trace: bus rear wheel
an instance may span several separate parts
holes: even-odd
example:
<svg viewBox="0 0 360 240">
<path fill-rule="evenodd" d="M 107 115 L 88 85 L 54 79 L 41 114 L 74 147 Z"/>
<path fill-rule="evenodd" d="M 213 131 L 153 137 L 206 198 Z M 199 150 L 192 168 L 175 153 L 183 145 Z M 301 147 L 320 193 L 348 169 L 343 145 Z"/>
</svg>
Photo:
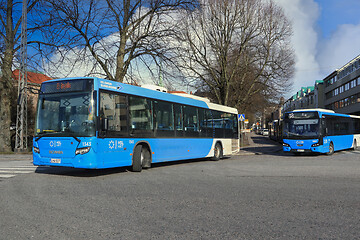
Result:
<svg viewBox="0 0 360 240">
<path fill-rule="evenodd" d="M 329 155 L 332 155 L 334 152 L 334 146 L 332 142 L 331 142 L 329 146 L 329 151 L 325 154 Z"/>
<path fill-rule="evenodd" d="M 356 139 L 354 139 L 353 148 L 354 151 L 358 150 L 358 147 Z"/>
<path fill-rule="evenodd" d="M 217 161 L 221 159 L 223 154 L 222 149 L 222 147 L 220 143 L 216 143 L 214 150 L 214 158 L 213 156 L 212 160 Z"/>
</svg>

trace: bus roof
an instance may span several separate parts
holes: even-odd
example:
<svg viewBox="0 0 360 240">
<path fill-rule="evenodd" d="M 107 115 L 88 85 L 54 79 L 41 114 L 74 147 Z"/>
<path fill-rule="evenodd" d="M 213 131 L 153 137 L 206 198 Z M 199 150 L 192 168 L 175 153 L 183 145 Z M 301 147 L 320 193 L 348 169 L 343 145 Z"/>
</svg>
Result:
<svg viewBox="0 0 360 240">
<path fill-rule="evenodd" d="M 313 108 L 315 109 L 296 109 L 292 111 L 289 112 L 308 112 L 315 111 L 320 112 L 335 113 L 333 110 L 325 109 L 317 108 Z"/>
<path fill-rule="evenodd" d="M 46 81 L 47 82 L 66 81 L 86 79 L 94 79 L 94 89 L 101 89 L 113 91 L 121 93 L 126 93 L 132 95 L 140 96 L 154 99 L 167 101 L 172 102 L 204 108 L 226 112 L 236 114 L 238 113 L 237 109 L 217 104 L 212 103 L 198 99 L 191 98 L 168 93 L 140 87 L 118 82 L 113 81 L 94 77 L 75 77 L 71 78 L 67 78 L 57 79 Z"/>
<path fill-rule="evenodd" d="M 295 112 L 313 112 L 315 111 L 320 113 L 320 115 L 325 114 L 333 115 L 335 116 L 339 116 L 355 118 L 360 118 L 360 116 L 354 115 L 345 114 L 341 113 L 336 113 L 335 111 L 327 109 L 316 108 L 314 109 L 298 109 L 291 111 L 290 111 L 286 113 Z"/>
</svg>

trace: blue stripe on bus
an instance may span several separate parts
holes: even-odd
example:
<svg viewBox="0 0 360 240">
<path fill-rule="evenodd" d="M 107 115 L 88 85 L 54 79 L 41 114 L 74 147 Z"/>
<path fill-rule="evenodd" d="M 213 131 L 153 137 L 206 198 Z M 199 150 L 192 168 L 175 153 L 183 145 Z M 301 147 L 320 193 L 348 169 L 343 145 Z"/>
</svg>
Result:
<svg viewBox="0 0 360 240">
<path fill-rule="evenodd" d="M 73 139 L 69 138 L 41 138 L 34 146 L 41 148 L 40 154 L 34 153 L 34 165 L 42 165 L 59 166 L 81 168 L 102 168 L 132 166 L 132 155 L 134 147 L 140 142 L 145 142 L 149 144 L 151 149 L 153 163 L 168 161 L 173 161 L 207 157 L 211 150 L 213 143 L 213 139 L 194 139 L 182 138 L 176 139 L 172 138 L 170 139 L 162 138 L 158 139 L 154 138 L 148 139 L 110 138 L 101 139 L 91 138 L 81 138 L 81 142 L 78 148 L 86 146 L 92 145 L 90 152 L 83 155 L 75 155 L 76 146 L 77 142 Z M 53 160 L 58 158 L 58 162 Z"/>
</svg>

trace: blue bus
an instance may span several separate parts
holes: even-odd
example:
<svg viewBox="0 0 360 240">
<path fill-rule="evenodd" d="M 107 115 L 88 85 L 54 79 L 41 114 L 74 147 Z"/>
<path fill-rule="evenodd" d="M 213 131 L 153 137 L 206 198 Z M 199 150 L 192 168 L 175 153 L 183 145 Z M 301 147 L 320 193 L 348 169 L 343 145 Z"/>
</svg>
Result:
<svg viewBox="0 0 360 240">
<path fill-rule="evenodd" d="M 38 102 L 35 135 L 33 139 L 33 164 L 37 166 L 57 166 L 92 169 L 108 168 L 130 166 L 133 171 L 139 172 L 144 168 L 149 168 L 151 164 L 160 162 L 210 157 L 216 160 L 231 154 L 239 149 L 239 138 L 237 110 L 233 108 L 211 103 L 203 98 L 196 99 L 196 96 L 185 97 L 98 78 L 68 78 L 46 81 L 41 85 Z"/>
<path fill-rule="evenodd" d="M 336 151 L 348 149 L 352 148 L 357 149 L 360 142 L 360 117 L 349 115 L 336 113 L 332 110 L 318 109 L 303 109 L 290 112 L 286 112 L 284 116 L 283 127 L 283 151 L 297 154 L 309 152 L 318 153 L 325 153 L 329 155 L 333 154 Z"/>
</svg>

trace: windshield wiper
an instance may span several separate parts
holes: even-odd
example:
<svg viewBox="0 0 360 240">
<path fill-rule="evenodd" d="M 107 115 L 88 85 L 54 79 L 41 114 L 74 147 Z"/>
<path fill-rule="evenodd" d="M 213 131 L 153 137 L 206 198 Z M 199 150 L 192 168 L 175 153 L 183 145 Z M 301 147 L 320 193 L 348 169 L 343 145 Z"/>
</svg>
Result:
<svg viewBox="0 0 360 240">
<path fill-rule="evenodd" d="M 36 137 L 35 140 L 36 142 L 40 139 L 46 135 L 50 134 L 48 135 L 50 135 L 54 133 L 61 133 L 58 131 L 53 131 L 49 132 L 41 132 L 37 134 L 42 136 L 40 136 Z"/>
<path fill-rule="evenodd" d="M 55 131 L 53 132 L 42 132 L 37 135 L 41 135 L 42 136 L 38 136 L 35 140 L 36 142 L 43 137 L 47 135 L 51 135 L 55 133 L 55 134 L 58 133 L 65 133 L 69 136 L 72 137 L 79 143 L 82 141 L 74 135 L 73 136 L 72 132 L 68 131 Z"/>
</svg>

